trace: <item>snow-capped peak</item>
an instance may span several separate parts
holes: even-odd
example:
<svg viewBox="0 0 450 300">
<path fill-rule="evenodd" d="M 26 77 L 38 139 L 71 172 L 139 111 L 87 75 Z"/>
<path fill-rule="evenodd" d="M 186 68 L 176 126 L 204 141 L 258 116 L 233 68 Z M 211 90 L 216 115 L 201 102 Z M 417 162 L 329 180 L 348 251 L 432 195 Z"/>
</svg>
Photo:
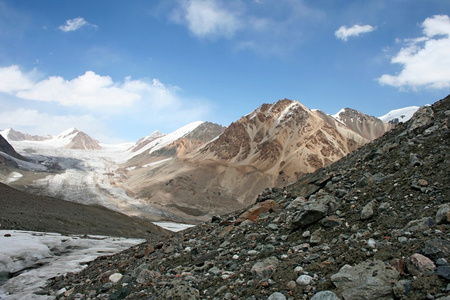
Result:
<svg viewBox="0 0 450 300">
<path fill-rule="evenodd" d="M 333 115 L 330 116 L 332 117 L 336 120 L 342 124 L 344 124 L 345 126 L 345 124 L 340 115 L 341 115 L 341 114 L 346 112 L 347 108 L 342 108 L 340 111 Z"/>
<path fill-rule="evenodd" d="M 79 132 L 75 127 L 72 127 L 64 131 L 55 137 L 58 139 L 63 139 L 75 134 Z"/>
<path fill-rule="evenodd" d="M 393 110 L 384 115 L 378 118 L 385 122 L 392 123 L 404 122 L 408 121 L 419 108 L 418 106 L 408 106 L 410 107 L 406 107 L 398 109 Z"/>
</svg>

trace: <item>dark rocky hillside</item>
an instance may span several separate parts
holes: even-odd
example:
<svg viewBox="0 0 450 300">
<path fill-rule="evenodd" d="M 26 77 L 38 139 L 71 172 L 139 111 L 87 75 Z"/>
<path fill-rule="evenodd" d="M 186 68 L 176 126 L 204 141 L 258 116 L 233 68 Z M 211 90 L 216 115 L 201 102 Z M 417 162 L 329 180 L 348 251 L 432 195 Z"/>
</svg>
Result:
<svg viewBox="0 0 450 300">
<path fill-rule="evenodd" d="M 148 238 L 157 235 L 168 235 L 167 231 L 147 221 L 141 219 L 130 217 L 120 213 L 112 211 L 100 206 L 89 206 L 44 196 L 39 196 L 26 193 L 0 183 L 0 229 L 10 229 L 25 230 L 47 232 L 55 232 L 65 234 L 90 234 L 114 236 L 121 237 Z"/>
<path fill-rule="evenodd" d="M 450 96 L 429 107 L 422 107 L 408 123 L 401 124 L 375 141 L 360 148 L 331 166 L 301 177 L 299 181 L 285 188 L 267 189 L 259 195 L 255 204 L 244 210 L 227 215 L 214 217 L 211 221 L 166 238 L 154 239 L 113 256 L 99 258 L 79 274 L 70 274 L 53 279 L 43 293 L 53 294 L 59 291 L 59 299 L 336 299 L 450 299 L 450 184 Z"/>
</svg>

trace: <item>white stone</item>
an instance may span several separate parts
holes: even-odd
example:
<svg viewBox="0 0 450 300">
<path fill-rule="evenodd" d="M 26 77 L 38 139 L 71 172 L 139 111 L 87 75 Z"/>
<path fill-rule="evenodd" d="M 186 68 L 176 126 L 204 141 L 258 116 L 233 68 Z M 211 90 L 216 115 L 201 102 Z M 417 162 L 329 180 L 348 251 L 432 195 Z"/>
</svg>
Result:
<svg viewBox="0 0 450 300">
<path fill-rule="evenodd" d="M 109 280 L 113 283 L 117 283 L 123 276 L 123 275 L 119 273 L 115 273 L 109 276 Z"/>
<path fill-rule="evenodd" d="M 305 286 L 310 284 L 312 280 L 312 277 L 308 275 L 302 275 L 297 278 L 296 283 L 301 286 Z"/>
</svg>

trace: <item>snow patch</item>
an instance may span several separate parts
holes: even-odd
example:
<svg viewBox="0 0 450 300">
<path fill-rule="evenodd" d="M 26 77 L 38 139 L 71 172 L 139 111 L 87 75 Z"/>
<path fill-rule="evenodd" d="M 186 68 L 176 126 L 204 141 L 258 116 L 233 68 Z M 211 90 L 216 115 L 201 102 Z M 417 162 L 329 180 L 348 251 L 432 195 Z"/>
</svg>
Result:
<svg viewBox="0 0 450 300">
<path fill-rule="evenodd" d="M 20 179 L 20 178 L 24 176 L 23 175 L 17 172 L 11 172 L 8 176 L 4 183 L 9 184 Z"/>
<path fill-rule="evenodd" d="M 154 162 L 147 164 L 146 164 L 141 167 L 145 168 L 157 165 L 170 160 L 173 158 L 166 158 L 168 159 L 159 160 L 161 161 Z"/>
<path fill-rule="evenodd" d="M 188 228 L 194 227 L 196 225 L 179 223 L 169 222 L 154 222 L 152 223 L 163 228 L 174 232 L 178 232 L 184 230 Z"/>
</svg>

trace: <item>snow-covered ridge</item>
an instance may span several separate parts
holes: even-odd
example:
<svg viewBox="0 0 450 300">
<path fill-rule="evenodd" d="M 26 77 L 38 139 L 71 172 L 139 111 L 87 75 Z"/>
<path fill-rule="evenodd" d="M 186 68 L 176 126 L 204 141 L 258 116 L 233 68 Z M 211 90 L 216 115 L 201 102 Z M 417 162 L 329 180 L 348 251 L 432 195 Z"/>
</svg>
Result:
<svg viewBox="0 0 450 300">
<path fill-rule="evenodd" d="M 146 145 L 135 152 L 134 151 L 134 155 L 143 153 L 147 151 L 149 154 L 162 148 L 166 146 L 188 134 L 194 130 L 199 126 L 205 122 L 201 121 L 196 121 L 184 126 L 173 132 L 156 139 Z"/>
<path fill-rule="evenodd" d="M 380 119 L 385 122 L 390 122 L 395 121 L 396 118 L 399 122 L 404 122 L 408 121 L 419 108 L 418 106 L 408 106 L 410 107 L 406 107 L 398 109 L 393 110 L 382 116 L 378 117 Z"/>
</svg>

